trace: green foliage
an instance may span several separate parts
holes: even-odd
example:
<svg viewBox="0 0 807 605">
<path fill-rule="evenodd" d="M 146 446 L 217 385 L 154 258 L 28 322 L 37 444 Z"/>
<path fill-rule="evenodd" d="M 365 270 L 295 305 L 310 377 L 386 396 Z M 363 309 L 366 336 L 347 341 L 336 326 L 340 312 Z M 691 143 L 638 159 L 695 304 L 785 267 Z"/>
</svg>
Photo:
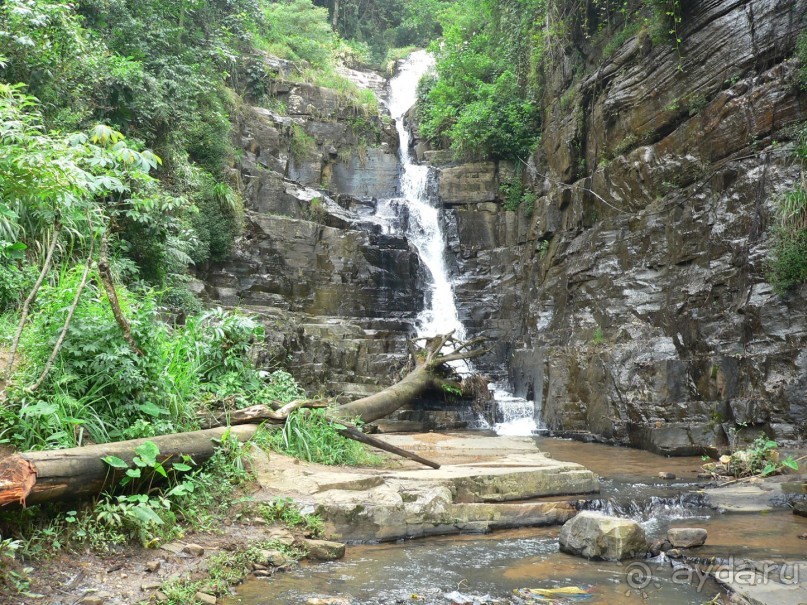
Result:
<svg viewBox="0 0 807 605">
<path fill-rule="evenodd" d="M 304 159 L 316 151 L 316 143 L 313 137 L 307 133 L 301 125 L 296 124 L 292 124 L 290 131 L 290 154 L 296 159 Z"/>
<path fill-rule="evenodd" d="M 601 346 L 604 342 L 604 334 L 602 328 L 599 326 L 597 326 L 594 332 L 592 339 L 592 344 L 596 346 Z"/>
<path fill-rule="evenodd" d="M 777 293 L 783 295 L 803 283 L 807 280 L 807 229 L 802 228 L 796 230 L 778 226 L 772 231 L 773 241 L 769 271 L 767 276 Z M 797 190 L 788 195 L 804 195 L 803 190 Z"/>
<path fill-rule="evenodd" d="M 661 44 L 668 41 L 672 43 L 679 58 L 678 69 L 683 72 L 683 58 L 681 52 L 682 39 L 680 30 L 683 19 L 681 0 L 646 0 L 650 7 L 652 16 L 650 23 L 650 38 L 656 44 Z"/>
<path fill-rule="evenodd" d="M 85 289 L 54 367 L 42 388 L 32 393 L 25 388 L 38 376 L 53 347 L 83 269 L 80 265 L 64 272 L 57 284 L 44 284 L 20 344 L 24 361 L 14 378 L 7 405 L 0 411 L 0 437 L 20 448 L 35 449 L 79 446 L 86 437 L 97 443 L 195 429 L 197 408 L 226 399 L 240 408 L 257 401 L 287 401 L 304 395 L 289 374 L 279 370 L 269 374 L 256 370 L 251 360 L 252 345 L 264 338 L 263 326 L 251 318 L 217 309 L 188 317 L 184 326 L 172 328 L 160 321 L 155 292 L 147 291 L 135 295 L 120 287 L 118 293 L 121 305 L 131 324 L 133 336 L 146 354 L 136 355 L 122 337 L 103 290 L 97 286 L 97 274 Z M 12 334 L 4 332 L 1 339 L 8 340 Z"/>
<path fill-rule="evenodd" d="M 302 529 L 309 535 L 313 537 L 319 536 L 323 533 L 324 527 L 324 523 L 321 517 L 315 514 L 303 514 L 300 508 L 291 498 L 277 497 L 272 502 L 258 505 L 257 509 L 262 518 L 270 523 L 281 522 L 289 527 Z"/>
<path fill-rule="evenodd" d="M 769 439 L 764 436 L 760 436 L 746 449 L 733 452 L 726 464 L 729 473 L 736 477 L 743 477 L 759 475 L 766 476 L 780 474 L 789 470 L 798 471 L 799 467 L 798 463 L 790 456 L 781 458 L 777 442 Z"/>
<path fill-rule="evenodd" d="M 464 0 L 455 3 L 441 14 L 444 36 L 441 44 L 431 47 L 437 58 L 436 77 L 424 78 L 419 89 L 419 109 L 421 133 L 434 143 L 450 147 L 459 158 L 482 157 L 505 158 L 522 157 L 528 153 L 539 135 L 540 121 L 539 103 L 540 87 L 536 62 L 540 61 L 542 40 L 538 22 L 542 20 L 543 2 L 539 0 L 510 0 L 499 3 Z"/>
<path fill-rule="evenodd" d="M 441 383 L 441 390 L 445 393 L 457 397 L 462 397 L 462 389 L 454 385 L 447 383 Z"/>
<path fill-rule="evenodd" d="M 222 182 L 224 168 L 232 152 L 230 141 L 230 99 L 222 77 L 235 63 L 238 53 L 250 47 L 250 39 L 263 18 L 253 0 L 209 1 L 167 4 L 155 1 L 85 0 L 77 5 L 43 0 L 12 0 L 0 6 L 0 54 L 7 58 L 0 70 L 0 78 L 11 83 L 22 82 L 41 101 L 36 112 L 32 96 L 13 99 L 23 120 L 14 121 L 3 115 L 3 123 L 24 125 L 13 135 L 31 161 L 28 175 L 13 175 L 27 193 L 36 190 L 41 207 L 89 197 L 80 172 L 76 173 L 76 148 L 86 147 L 87 139 L 46 135 L 47 129 L 84 130 L 99 121 L 110 125 L 109 131 L 126 133 L 130 152 L 139 152 L 145 143 L 165 158 L 165 167 L 150 166 L 161 183 L 127 180 L 107 198 L 118 206 L 142 197 L 150 201 L 131 215 L 117 211 L 113 228 L 120 234 L 118 250 L 133 260 L 136 275 L 153 283 L 174 282 L 171 274 L 182 273 L 193 257 L 218 256 L 217 250 L 228 249 L 239 217 L 236 208 L 225 208 L 207 229 L 197 234 L 191 220 L 197 209 L 187 200 L 210 199 L 201 193 L 207 181 Z M 28 228 L 26 243 L 44 238 L 43 228 L 54 221 L 41 220 Z M 116 137 L 88 141 L 101 147 L 115 147 L 123 138 Z M 80 163 L 78 168 L 96 175 L 104 165 L 96 162 L 92 171 Z M 190 171 L 204 172 L 206 178 L 182 178 Z M 132 155 L 128 151 L 117 158 L 124 164 L 130 163 Z M 231 224 L 220 230 L 209 228 L 223 222 Z M 90 197 L 101 199 L 105 193 L 95 190 Z M 4 92 L 6 106 L 12 95 Z"/>
<path fill-rule="evenodd" d="M 111 468 L 142 471 L 139 480 L 126 483 L 122 495 L 104 494 L 98 502 L 78 510 L 61 509 L 56 507 L 34 506 L 22 511 L 0 511 L 0 528 L 8 535 L 19 535 L 19 539 L 11 541 L 18 556 L 25 560 L 50 556 L 65 548 L 86 545 L 98 552 L 106 552 L 116 545 L 135 540 L 147 547 L 154 547 L 163 542 L 181 536 L 186 528 L 215 532 L 225 517 L 232 515 L 238 502 L 235 492 L 249 477 L 242 464 L 243 447 L 234 436 L 224 435 L 214 456 L 199 468 L 192 469 L 193 463 L 188 458 L 169 469 L 163 468 L 165 476 L 158 470 L 162 465 L 154 444 L 139 448 L 139 455 L 131 467 L 124 461 L 110 456 L 105 459 Z M 2 553 L 0 551 L 0 584 L 4 579 Z M 163 480 L 158 485 L 152 482 L 155 476 Z"/>
<path fill-rule="evenodd" d="M 799 84 L 802 90 L 807 90 L 807 29 L 800 34 L 797 44 L 796 56 L 798 60 L 799 64 L 798 78 Z"/>
<path fill-rule="evenodd" d="M 240 583 L 253 568 L 253 564 L 265 561 L 264 550 L 278 550 L 291 559 L 302 559 L 306 552 L 293 546 L 289 547 L 276 540 L 266 540 L 253 543 L 246 549 L 233 552 L 225 552 L 212 556 L 207 563 L 206 576 L 204 580 L 171 579 L 161 585 L 160 590 L 167 597 L 162 602 L 168 605 L 185 605 L 196 602 L 195 596 L 197 592 L 221 596 L 228 595 L 230 586 Z"/>
<path fill-rule="evenodd" d="M 807 187 L 803 179 L 791 190 L 781 195 L 777 200 L 775 222 L 771 232 L 771 250 L 767 278 L 778 294 L 784 295 L 807 280 Z M 795 148 L 794 155 L 802 167 L 807 159 L 807 125 L 803 124 L 794 129 Z"/>
<path fill-rule="evenodd" d="M 327 419 L 326 412 L 320 409 L 298 410 L 290 414 L 281 430 L 258 437 L 258 442 L 276 451 L 311 462 L 330 465 L 348 465 L 353 466 L 378 464 L 380 458 L 368 452 L 364 445 L 341 436 L 337 431 L 339 427 Z"/>
<path fill-rule="evenodd" d="M 336 38 L 328 23 L 327 10 L 313 6 L 311 0 L 290 0 L 286 2 L 268 2 L 264 4 L 264 14 L 269 27 L 263 34 L 261 44 L 265 50 L 282 58 L 294 61 L 303 61 L 320 66 L 328 64 L 336 45 Z"/>
<path fill-rule="evenodd" d="M 642 24 L 637 21 L 635 22 L 627 23 L 614 35 L 610 37 L 602 52 L 603 58 L 609 58 L 627 41 L 641 32 L 643 27 Z"/>
</svg>

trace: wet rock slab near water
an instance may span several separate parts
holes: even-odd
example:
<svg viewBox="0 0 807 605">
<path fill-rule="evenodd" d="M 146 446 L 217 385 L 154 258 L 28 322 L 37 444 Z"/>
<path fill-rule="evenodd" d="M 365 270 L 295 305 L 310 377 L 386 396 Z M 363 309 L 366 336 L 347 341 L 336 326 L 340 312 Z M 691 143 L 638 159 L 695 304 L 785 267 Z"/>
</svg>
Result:
<svg viewBox="0 0 807 605">
<path fill-rule="evenodd" d="M 559 497 L 599 492 L 599 481 L 592 472 L 577 464 L 557 461 L 538 451 L 532 439 L 513 437 L 455 436 L 425 434 L 384 436 L 386 440 L 443 464 L 440 469 L 415 468 L 408 463 L 401 469 L 336 469 L 295 461 L 273 453 L 270 460 L 256 463 L 256 476 L 266 492 L 290 496 L 313 507 L 325 519 L 327 533 L 337 539 L 357 542 L 384 541 L 433 535 L 485 531 L 502 528 L 562 524 L 577 513 L 574 503 Z M 557 495 L 558 500 L 545 500 Z"/>
</svg>

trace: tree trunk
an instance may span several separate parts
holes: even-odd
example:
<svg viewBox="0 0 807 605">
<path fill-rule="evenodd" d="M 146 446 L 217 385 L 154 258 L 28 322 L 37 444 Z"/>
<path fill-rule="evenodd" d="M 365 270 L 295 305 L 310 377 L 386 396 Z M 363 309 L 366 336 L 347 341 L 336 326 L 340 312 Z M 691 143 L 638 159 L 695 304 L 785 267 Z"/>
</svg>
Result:
<svg viewBox="0 0 807 605">
<path fill-rule="evenodd" d="M 388 416 L 420 395 L 433 385 L 433 377 L 430 372 L 430 368 L 425 365 L 419 365 L 399 382 L 377 393 L 340 406 L 337 410 L 339 416 L 346 419 L 360 418 L 363 422 L 368 423 Z"/>
<path fill-rule="evenodd" d="M 59 500 L 67 500 L 93 496 L 116 484 L 123 474 L 105 463 L 101 458 L 111 455 L 121 458 L 131 465 L 137 447 L 147 441 L 153 441 L 160 449 L 159 461 L 168 469 L 173 462 L 181 461 L 181 455 L 188 455 L 198 464 L 210 458 L 216 450 L 216 442 L 228 430 L 242 442 L 247 441 L 255 434 L 257 427 L 252 424 L 229 428 L 223 427 L 198 431 L 67 449 L 16 454 L 0 460 L 0 506 L 16 503 L 24 505 Z"/>
<path fill-rule="evenodd" d="M 137 355 L 142 357 L 144 353 L 135 340 L 131 332 L 131 327 L 120 306 L 112 275 L 107 253 L 108 247 L 108 242 L 107 233 L 102 236 L 98 266 L 99 274 L 104 287 L 106 291 L 109 303 L 115 319 L 118 324 L 124 338 L 130 347 Z"/>
<path fill-rule="evenodd" d="M 443 381 L 435 377 L 434 371 L 448 362 L 474 358 L 483 355 L 488 349 L 472 348 L 485 340 L 480 338 L 461 343 L 454 340 L 452 333 L 425 339 L 425 345 L 418 349 L 413 341 L 409 342 L 410 353 L 416 364 L 415 369 L 408 374 L 399 382 L 377 393 L 340 406 L 335 412 L 338 417 L 348 420 L 356 418 L 368 423 L 388 416 L 432 387 L 439 387 Z M 450 350 L 444 353 L 443 348 L 449 346 Z"/>
</svg>

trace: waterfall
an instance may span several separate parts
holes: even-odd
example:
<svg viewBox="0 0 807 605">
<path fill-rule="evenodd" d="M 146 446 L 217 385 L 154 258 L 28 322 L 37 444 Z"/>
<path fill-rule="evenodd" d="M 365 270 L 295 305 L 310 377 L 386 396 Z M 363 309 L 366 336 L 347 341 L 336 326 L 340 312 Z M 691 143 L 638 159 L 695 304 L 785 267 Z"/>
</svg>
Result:
<svg viewBox="0 0 807 605">
<path fill-rule="evenodd" d="M 429 166 L 416 164 L 409 151 L 410 134 L 405 126 L 405 114 L 416 103 L 418 81 L 434 64 L 433 57 L 424 51 L 416 51 L 404 61 L 395 77 L 390 81 L 389 108 L 399 136 L 402 171 L 400 181 L 400 199 L 379 200 L 375 216 L 386 229 L 402 231 L 417 250 L 421 261 L 429 272 L 429 289 L 425 307 L 417 319 L 417 336 L 432 336 L 453 331 L 458 340 L 465 338 L 466 331 L 459 318 L 452 282 L 446 262 L 445 250 L 446 246 L 438 208 L 432 204 L 428 191 Z M 502 419 L 493 428 L 500 434 L 515 435 L 531 435 L 536 429 L 533 403 L 508 392 L 505 385 L 498 384 L 490 386 L 497 405 L 497 416 Z M 455 367 L 460 374 L 470 374 L 471 368 L 467 362 L 455 362 Z"/>
<path fill-rule="evenodd" d="M 464 339 L 465 331 L 458 317 L 453 288 L 446 263 L 445 252 L 445 242 L 438 208 L 431 204 L 428 193 L 428 166 L 415 164 L 411 156 L 408 143 L 410 135 L 404 122 L 406 112 L 415 104 L 418 81 L 434 64 L 433 58 L 426 51 L 416 51 L 406 60 L 397 74 L 390 82 L 389 110 L 395 122 L 399 137 L 402 172 L 400 180 L 400 195 L 404 202 L 408 215 L 405 232 L 408 239 L 415 247 L 430 276 L 426 305 L 419 317 L 417 325 L 418 336 L 432 336 L 454 331 L 457 338 Z M 382 201 L 400 210 L 401 206 L 394 200 Z"/>
</svg>

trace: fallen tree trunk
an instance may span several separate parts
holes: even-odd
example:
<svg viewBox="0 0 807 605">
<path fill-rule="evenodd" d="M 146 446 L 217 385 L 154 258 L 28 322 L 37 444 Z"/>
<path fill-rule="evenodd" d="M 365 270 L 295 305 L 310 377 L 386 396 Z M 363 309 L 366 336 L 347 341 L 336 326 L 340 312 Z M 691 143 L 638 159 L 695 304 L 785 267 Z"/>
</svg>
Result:
<svg viewBox="0 0 807 605">
<path fill-rule="evenodd" d="M 112 455 L 121 458 L 131 465 L 137 447 L 148 441 L 154 442 L 160 450 L 160 462 L 168 469 L 174 461 L 181 461 L 181 456 L 188 455 L 198 464 L 212 456 L 216 450 L 217 442 L 227 430 L 243 442 L 251 438 L 257 429 L 253 424 L 229 428 L 225 427 L 140 439 L 60 450 L 41 451 L 16 454 L 0 460 L 0 506 L 15 503 L 25 505 L 57 500 L 77 499 L 95 495 L 116 484 L 122 475 L 121 471 L 112 468 L 103 461 L 103 457 Z"/>
<path fill-rule="evenodd" d="M 212 418 L 211 423 L 228 421 L 235 426 L 214 428 L 198 431 L 62 450 L 22 453 L 0 460 L 0 506 L 15 503 L 25 505 L 57 500 L 77 499 L 98 494 L 117 483 L 123 474 L 102 461 L 105 456 L 116 456 L 131 465 L 137 447 L 148 441 L 154 442 L 160 450 L 160 461 L 167 469 L 183 455 L 190 455 L 197 464 L 209 458 L 215 453 L 216 441 L 228 430 L 242 442 L 250 439 L 257 429 L 256 424 L 265 421 L 282 424 L 295 409 L 326 407 L 329 402 L 317 400 L 299 400 L 275 409 L 264 404 L 234 411 L 219 418 Z M 415 365 L 414 369 L 399 382 L 375 394 L 332 409 L 327 415 L 343 436 L 416 461 L 434 468 L 440 468 L 438 464 L 363 433 L 347 421 L 357 418 L 365 422 L 371 422 L 387 416 L 433 387 L 449 384 L 439 374 L 438 369 L 450 362 L 478 357 L 488 351 L 477 347 L 484 339 L 475 339 L 462 343 L 455 341 L 451 333 L 424 340 L 424 345 L 418 349 L 414 340 L 409 345 Z"/>
<path fill-rule="evenodd" d="M 414 341 L 410 341 L 410 352 L 415 364 L 415 369 L 405 376 L 402 380 L 379 392 L 343 405 L 337 408 L 335 412 L 338 417 L 346 419 L 358 418 L 367 423 L 386 417 L 399 409 L 432 387 L 439 387 L 445 382 L 434 374 L 437 369 L 451 362 L 470 359 L 481 356 L 490 349 L 475 348 L 485 340 L 480 338 L 464 342 L 455 341 L 452 333 L 431 338 L 425 339 L 425 345 L 418 350 Z M 444 352 L 445 347 L 451 348 L 448 352 Z"/>
</svg>

